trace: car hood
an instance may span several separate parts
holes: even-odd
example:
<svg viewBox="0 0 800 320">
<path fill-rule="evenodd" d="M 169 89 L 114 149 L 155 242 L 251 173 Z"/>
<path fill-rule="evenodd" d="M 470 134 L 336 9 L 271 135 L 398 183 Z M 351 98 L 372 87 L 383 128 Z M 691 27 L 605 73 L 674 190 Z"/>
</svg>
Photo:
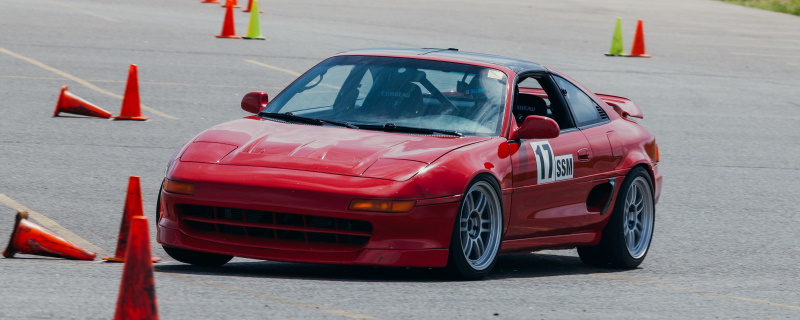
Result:
<svg viewBox="0 0 800 320">
<path fill-rule="evenodd" d="M 407 134 L 344 128 L 285 123 L 249 117 L 215 126 L 201 133 L 184 151 L 180 161 L 219 163 L 225 165 L 282 168 L 354 176 L 366 176 L 396 180 L 403 180 L 411 177 L 420 169 L 448 152 L 461 147 L 489 139 L 485 137 L 448 137 Z"/>
</svg>

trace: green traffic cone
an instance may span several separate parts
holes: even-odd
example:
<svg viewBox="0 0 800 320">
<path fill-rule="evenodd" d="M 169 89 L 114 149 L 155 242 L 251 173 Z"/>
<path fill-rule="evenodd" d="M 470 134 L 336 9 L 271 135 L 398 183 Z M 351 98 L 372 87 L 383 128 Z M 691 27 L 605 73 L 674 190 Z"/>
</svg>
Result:
<svg viewBox="0 0 800 320">
<path fill-rule="evenodd" d="M 616 25 L 610 49 L 608 53 L 605 54 L 608 56 L 624 56 L 622 29 L 621 22 L 621 18 L 616 18 Z"/>
<path fill-rule="evenodd" d="M 247 35 L 242 38 L 245 39 L 249 39 L 266 40 L 262 35 L 259 18 L 259 11 L 258 0 L 252 0 L 251 14 L 248 31 Z"/>
</svg>

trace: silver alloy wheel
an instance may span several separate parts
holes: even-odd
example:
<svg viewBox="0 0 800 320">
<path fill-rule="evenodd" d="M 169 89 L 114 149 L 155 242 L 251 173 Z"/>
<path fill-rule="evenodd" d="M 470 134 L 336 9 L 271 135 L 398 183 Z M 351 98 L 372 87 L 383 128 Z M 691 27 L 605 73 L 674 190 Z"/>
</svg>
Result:
<svg viewBox="0 0 800 320">
<path fill-rule="evenodd" d="M 651 187 L 648 181 L 643 177 L 639 175 L 630 185 L 626 194 L 623 212 L 623 234 L 628 252 L 633 259 L 640 259 L 645 255 L 652 237 L 654 218 L 654 206 Z"/>
<path fill-rule="evenodd" d="M 488 181 L 478 181 L 469 189 L 464 198 L 459 215 L 459 232 L 462 251 L 469 265 L 476 271 L 481 271 L 491 266 L 497 254 L 499 248 L 502 228 L 502 217 L 500 201 L 497 193 Z"/>
</svg>

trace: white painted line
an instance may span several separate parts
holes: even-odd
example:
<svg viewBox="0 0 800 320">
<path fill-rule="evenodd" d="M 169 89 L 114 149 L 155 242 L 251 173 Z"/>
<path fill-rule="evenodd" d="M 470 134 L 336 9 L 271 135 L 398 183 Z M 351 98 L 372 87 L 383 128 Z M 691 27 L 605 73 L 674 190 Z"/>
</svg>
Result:
<svg viewBox="0 0 800 320">
<path fill-rule="evenodd" d="M 279 71 L 290 74 L 296 76 L 296 77 L 301 75 L 300 73 L 290 70 L 270 65 L 260 62 L 248 59 L 246 59 L 243 61 L 271 69 Z"/>
<path fill-rule="evenodd" d="M 116 19 L 111 18 L 101 15 L 82 9 L 60 2 L 50 0 L 49 2 L 81 12 L 85 14 L 93 16 L 107 21 L 117 23 L 121 23 L 121 21 Z"/>
<path fill-rule="evenodd" d="M 60 70 L 49 66 L 31 58 L 26 57 L 3 48 L 0 48 L 0 52 L 4 53 L 16 58 L 23 60 L 41 68 L 50 71 L 70 80 L 74 81 L 90 89 L 103 94 L 123 100 L 123 96 L 107 91 L 96 86 L 87 81 Z M 147 111 L 168 119 L 177 120 L 178 118 L 141 104 L 141 108 Z"/>
<path fill-rule="evenodd" d="M 244 60 L 244 61 L 264 67 L 283 72 L 296 76 L 300 76 L 301 74 L 294 71 L 270 65 L 256 61 L 247 59 Z M 321 84 L 322 86 L 334 89 L 339 90 L 342 88 L 340 87 L 327 84 Z"/>
<path fill-rule="evenodd" d="M 154 82 L 140 81 L 139 85 L 152 85 L 175 86 L 207 87 L 234 88 L 259 89 L 283 89 L 280 87 L 245 86 L 225 85 L 204 84 L 182 83 L 174 83 Z M 0 78 L 25 79 L 38 80 L 50 80 L 57 81 L 70 80 L 66 78 L 54 77 L 41 77 L 27 76 L 5 75 L 0 75 Z M 85 79 L 89 82 L 112 83 L 126 83 L 126 81 L 116 80 L 99 80 Z"/>
</svg>

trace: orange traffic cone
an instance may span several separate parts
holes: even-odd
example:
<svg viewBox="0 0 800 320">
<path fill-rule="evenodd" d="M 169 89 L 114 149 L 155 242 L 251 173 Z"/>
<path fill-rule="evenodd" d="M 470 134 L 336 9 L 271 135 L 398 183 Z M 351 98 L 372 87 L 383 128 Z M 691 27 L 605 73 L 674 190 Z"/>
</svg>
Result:
<svg viewBox="0 0 800 320">
<path fill-rule="evenodd" d="M 68 92 L 68 85 L 63 85 L 54 111 L 53 117 L 58 116 L 60 112 L 104 118 L 111 118 L 111 113 L 80 98 Z"/>
<path fill-rule="evenodd" d="M 647 58 L 652 57 L 646 53 L 645 48 L 645 44 L 643 32 L 643 24 L 642 20 L 638 20 L 634 40 L 632 45 L 632 49 L 628 57 L 643 57 Z"/>
<path fill-rule="evenodd" d="M 201 1 L 201 3 L 220 3 L 219 1 L 215 0 L 205 0 Z"/>
<path fill-rule="evenodd" d="M 150 118 L 142 115 L 139 95 L 138 82 L 138 76 L 137 65 L 131 64 L 129 68 L 129 73 L 125 93 L 123 98 L 121 110 L 119 115 L 112 117 L 116 120 L 146 120 Z"/>
<path fill-rule="evenodd" d="M 220 35 L 216 35 L 217 38 L 227 38 L 240 39 L 241 37 L 236 35 L 234 23 L 233 8 L 233 0 L 227 0 L 226 5 L 226 12 L 221 33 Z"/>
<path fill-rule="evenodd" d="M 153 266 L 151 260 L 151 251 L 147 217 L 141 216 L 136 216 L 131 219 L 130 227 L 131 231 L 127 244 L 128 259 L 125 261 L 114 319 L 159 319 L 157 307 Z"/>
<path fill-rule="evenodd" d="M 138 176 L 130 176 L 128 186 L 122 220 L 120 227 L 117 246 L 115 255 L 112 257 L 103 257 L 102 260 L 113 262 L 124 262 L 126 257 L 127 243 L 129 235 L 129 227 L 131 219 L 135 216 L 144 216 L 142 201 L 140 179 Z M 158 257 L 153 257 L 151 261 L 157 262 L 162 259 Z"/>
<path fill-rule="evenodd" d="M 232 7 L 237 8 L 241 8 L 240 4 L 239 6 L 238 4 L 238 0 L 227 0 L 225 4 L 221 5 L 221 7 L 225 7 L 227 6 L 227 2 L 230 1 L 232 2 Z"/>
<path fill-rule="evenodd" d="M 251 12 L 252 8 L 253 0 L 249 0 L 248 2 L 248 6 L 247 7 L 243 12 Z M 260 10 L 257 12 L 262 13 L 263 13 L 263 10 Z"/>
<path fill-rule="evenodd" d="M 12 232 L 9 243 L 6 249 L 3 253 L 4 257 L 9 258 L 13 257 L 17 252 L 25 254 L 30 254 L 60 258 L 80 260 L 94 260 L 96 253 L 90 252 L 44 228 L 28 220 L 28 213 L 25 211 L 18 211 L 15 221 L 15 226 Z"/>
</svg>

